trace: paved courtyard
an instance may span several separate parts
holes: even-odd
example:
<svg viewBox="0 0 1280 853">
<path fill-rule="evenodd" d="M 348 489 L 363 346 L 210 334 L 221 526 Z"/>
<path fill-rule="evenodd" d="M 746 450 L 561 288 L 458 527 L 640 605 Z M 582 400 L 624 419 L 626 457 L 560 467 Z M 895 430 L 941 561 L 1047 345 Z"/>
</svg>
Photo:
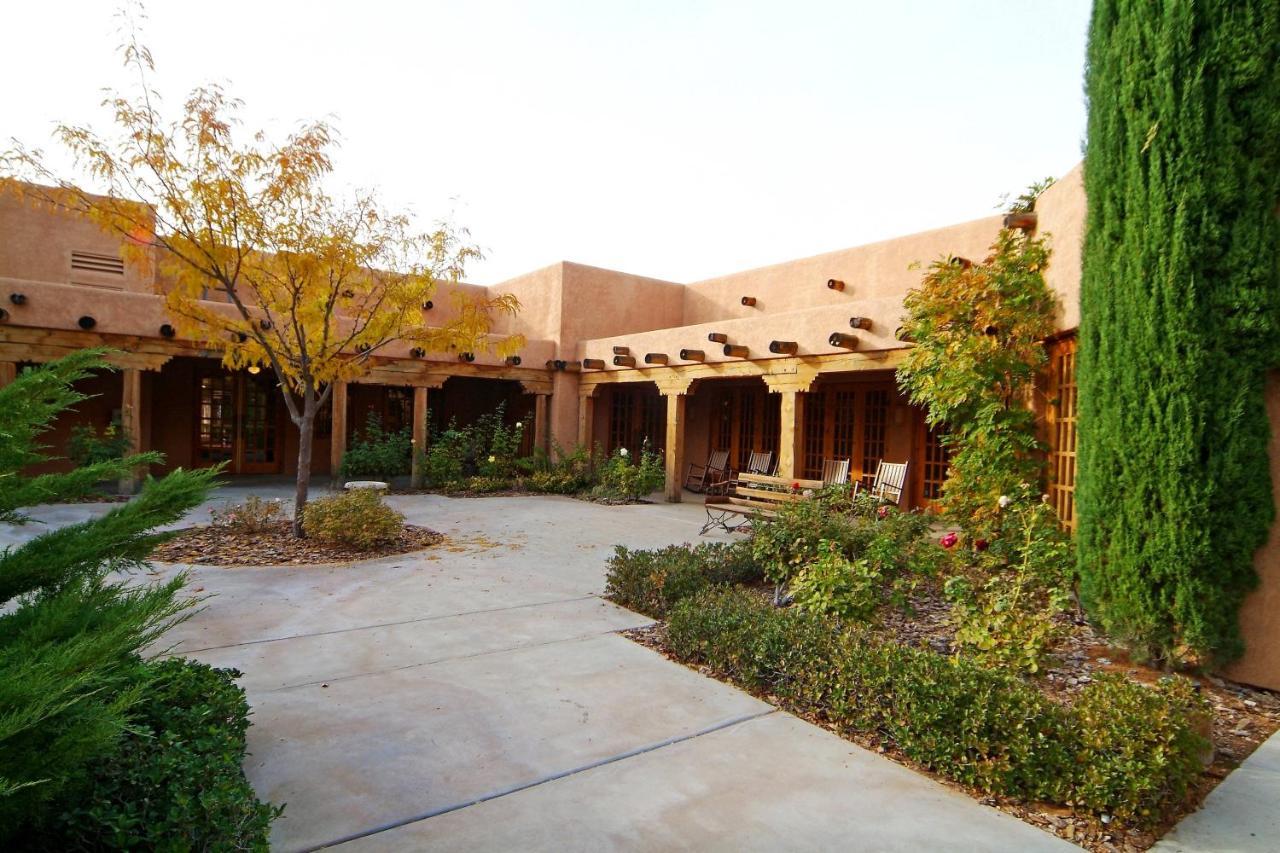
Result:
<svg viewBox="0 0 1280 853">
<path fill-rule="evenodd" d="M 695 504 L 604 507 L 562 498 L 455 499 L 415 496 L 389 499 L 413 521 L 445 532 L 448 542 L 424 553 L 327 567 L 191 568 L 190 589 L 209 597 L 202 611 L 167 637 L 177 652 L 238 669 L 254 710 L 246 772 L 263 797 L 289 805 L 273 834 L 274 847 L 287 852 L 337 846 L 352 850 L 1071 850 L 1070 845 L 617 635 L 650 620 L 601 600 L 604 562 L 614 544 L 653 546 L 696 539 L 702 509 Z M 63 524 L 104 508 L 76 506 L 42 509 L 37 516 Z M 0 543 L 37 532 L 31 527 L 0 530 Z M 285 486 L 258 486 L 253 492 L 287 495 Z M 246 492 L 240 485 L 221 491 L 222 499 Z"/>
</svg>

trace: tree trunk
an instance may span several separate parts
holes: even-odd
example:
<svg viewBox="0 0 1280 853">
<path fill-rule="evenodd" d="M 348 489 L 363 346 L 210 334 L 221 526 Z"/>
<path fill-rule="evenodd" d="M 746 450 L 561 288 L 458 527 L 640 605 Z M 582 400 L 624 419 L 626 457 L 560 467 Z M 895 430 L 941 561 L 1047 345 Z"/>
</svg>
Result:
<svg viewBox="0 0 1280 853">
<path fill-rule="evenodd" d="M 295 498 L 295 511 L 293 523 L 293 535 L 298 538 L 305 538 L 303 526 L 303 510 L 308 499 L 309 482 L 311 469 L 316 404 L 312 398 L 304 402 L 304 411 L 297 425 L 300 433 Z"/>
</svg>

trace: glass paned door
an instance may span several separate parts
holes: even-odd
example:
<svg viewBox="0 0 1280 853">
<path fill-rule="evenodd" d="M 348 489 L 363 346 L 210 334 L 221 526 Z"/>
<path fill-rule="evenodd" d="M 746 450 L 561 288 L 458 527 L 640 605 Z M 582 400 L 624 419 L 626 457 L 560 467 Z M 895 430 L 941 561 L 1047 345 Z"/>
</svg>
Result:
<svg viewBox="0 0 1280 853">
<path fill-rule="evenodd" d="M 201 376 L 197 420 L 197 436 L 196 457 L 199 465 L 208 466 L 223 462 L 229 462 L 233 459 L 236 421 L 235 404 L 235 377 L 224 374 Z"/>
<path fill-rule="evenodd" d="M 200 375 L 196 418 L 195 461 L 198 466 L 209 466 L 225 462 L 227 474 L 254 474 L 281 473 L 281 448 L 280 409 L 278 393 L 270 376 L 255 376 L 244 373 L 217 372 Z"/>
<path fill-rule="evenodd" d="M 241 377 L 240 457 L 239 473 L 278 473 L 278 420 L 276 407 L 277 397 L 270 383 L 259 376 L 248 375 Z"/>
</svg>

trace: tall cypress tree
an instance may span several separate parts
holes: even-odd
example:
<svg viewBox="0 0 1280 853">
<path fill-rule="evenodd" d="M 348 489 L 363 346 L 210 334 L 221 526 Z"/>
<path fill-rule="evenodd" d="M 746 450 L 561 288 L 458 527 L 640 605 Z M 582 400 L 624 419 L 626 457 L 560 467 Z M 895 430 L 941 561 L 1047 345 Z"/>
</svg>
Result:
<svg viewBox="0 0 1280 853">
<path fill-rule="evenodd" d="M 1148 658 L 1165 662 L 1227 660 L 1242 652 L 1236 611 L 1256 580 L 1251 561 L 1274 519 L 1263 381 L 1280 361 L 1280 0 L 1096 0 L 1091 25 L 1086 83 L 1089 109 L 1085 180 L 1088 203 L 1081 300 L 1078 516 L 1080 570 L 1085 600 L 1106 628 Z"/>
</svg>

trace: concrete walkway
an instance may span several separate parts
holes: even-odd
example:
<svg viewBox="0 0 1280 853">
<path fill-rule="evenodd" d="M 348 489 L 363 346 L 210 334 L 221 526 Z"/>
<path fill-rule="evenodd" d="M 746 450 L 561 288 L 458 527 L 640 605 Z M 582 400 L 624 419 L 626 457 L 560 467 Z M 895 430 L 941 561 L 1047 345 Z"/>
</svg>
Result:
<svg viewBox="0 0 1280 853">
<path fill-rule="evenodd" d="M 448 543 L 425 553 L 335 566 L 226 569 L 191 567 L 190 589 L 210 597 L 202 611 L 167 637 L 178 652 L 241 670 L 254 714 L 246 770 L 263 797 L 289 805 L 273 834 L 274 847 L 291 852 L 341 844 L 345 849 L 550 850 L 1071 850 L 1071 845 L 616 635 L 650 620 L 602 601 L 603 565 L 613 545 L 654 546 L 695 539 L 702 514 L 699 505 L 600 506 L 559 498 L 452 499 L 430 496 L 390 498 L 411 520 L 447 533 Z M 58 524 L 74 521 L 105 506 L 47 508 L 36 514 Z M 39 528 L 0 530 L 0 541 L 24 538 Z M 285 496 L 283 486 L 255 490 Z"/>
</svg>

